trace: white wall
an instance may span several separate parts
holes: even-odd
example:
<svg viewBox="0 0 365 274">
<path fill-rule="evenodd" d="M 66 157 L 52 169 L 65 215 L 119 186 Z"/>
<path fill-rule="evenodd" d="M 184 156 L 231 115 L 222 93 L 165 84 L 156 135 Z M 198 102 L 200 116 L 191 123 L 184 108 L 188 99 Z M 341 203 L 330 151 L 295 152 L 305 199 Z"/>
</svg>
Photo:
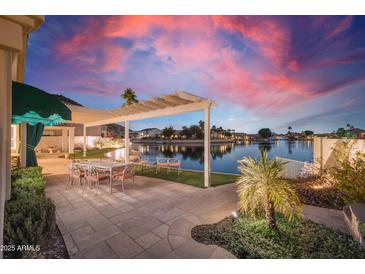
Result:
<svg viewBox="0 0 365 274">
<path fill-rule="evenodd" d="M 68 152 L 68 137 L 64 140 L 66 141 L 64 145 L 62 147 L 62 136 L 42 136 L 42 137 L 36 149 L 44 148 L 45 147 L 54 146 L 58 148 L 63 152 Z M 99 136 L 87 136 L 87 148 L 94 148 L 95 146 L 95 141 L 100 140 L 103 142 L 107 142 L 111 140 L 111 138 L 102 138 Z M 83 146 L 83 136 L 75 136 L 74 139 L 74 146 L 77 147 L 82 148 Z"/>
<path fill-rule="evenodd" d="M 308 163 L 299 161 L 283 158 L 277 157 L 275 157 L 281 161 L 286 162 L 282 176 L 287 179 L 297 179 L 299 176 L 303 168 L 303 167 Z"/>
<path fill-rule="evenodd" d="M 344 139 L 337 139 L 323 138 L 315 137 L 313 146 L 314 152 L 314 160 L 318 162 L 324 170 L 325 169 L 330 168 L 334 166 L 336 162 L 334 150 L 339 148 L 342 142 L 347 141 Z M 352 154 L 355 155 L 359 151 L 365 153 L 365 140 L 361 139 L 353 139 L 349 141 L 353 144 L 352 149 Z"/>
</svg>

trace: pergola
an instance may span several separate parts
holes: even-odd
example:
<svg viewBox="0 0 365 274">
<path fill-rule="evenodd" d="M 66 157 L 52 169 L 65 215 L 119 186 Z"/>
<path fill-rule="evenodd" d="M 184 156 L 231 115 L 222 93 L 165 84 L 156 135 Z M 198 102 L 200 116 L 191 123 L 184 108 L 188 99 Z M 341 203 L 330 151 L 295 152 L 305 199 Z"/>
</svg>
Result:
<svg viewBox="0 0 365 274">
<path fill-rule="evenodd" d="M 129 162 L 129 121 L 141 120 L 146 119 L 179 114 L 190 112 L 204 111 L 204 186 L 209 188 L 210 184 L 211 163 L 210 158 L 210 112 L 211 108 L 216 103 L 209 99 L 196 96 L 186 92 L 175 92 L 175 93 L 154 98 L 118 108 L 109 110 L 96 109 L 92 108 L 81 107 L 73 105 L 67 105 L 72 112 L 72 123 L 84 124 L 83 135 L 83 152 L 85 157 L 87 149 L 86 131 L 88 127 L 99 126 L 114 123 L 124 122 L 125 126 L 125 159 Z"/>
</svg>

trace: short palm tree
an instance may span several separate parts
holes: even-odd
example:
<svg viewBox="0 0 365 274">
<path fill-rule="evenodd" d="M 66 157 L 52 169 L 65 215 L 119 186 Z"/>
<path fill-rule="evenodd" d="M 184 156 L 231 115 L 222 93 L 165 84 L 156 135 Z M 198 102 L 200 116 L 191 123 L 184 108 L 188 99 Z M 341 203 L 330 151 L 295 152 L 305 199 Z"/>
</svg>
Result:
<svg viewBox="0 0 365 274">
<path fill-rule="evenodd" d="M 123 92 L 121 96 L 126 102 L 124 105 L 130 105 L 139 102 L 135 93 L 132 88 L 126 88 Z"/>
<path fill-rule="evenodd" d="M 301 204 L 294 185 L 286 180 L 281 176 L 285 163 L 276 159 L 268 160 L 267 151 L 263 150 L 261 153 L 261 160 L 256 160 L 250 157 L 246 157 L 239 161 L 239 169 L 241 174 L 242 174 L 236 183 L 238 188 L 237 190 L 239 198 L 238 206 L 238 210 L 249 215 L 254 216 L 263 212 L 264 212 L 267 226 L 272 229 L 276 228 L 276 224 L 275 211 L 277 210 L 285 215 L 290 220 L 297 215 L 301 215 Z"/>
</svg>

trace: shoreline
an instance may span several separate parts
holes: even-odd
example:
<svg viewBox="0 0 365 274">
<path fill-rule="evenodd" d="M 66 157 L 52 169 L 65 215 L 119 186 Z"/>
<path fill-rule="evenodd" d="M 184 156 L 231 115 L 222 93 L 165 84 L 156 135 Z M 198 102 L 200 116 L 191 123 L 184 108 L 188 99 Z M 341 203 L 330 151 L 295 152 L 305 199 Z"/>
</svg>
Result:
<svg viewBox="0 0 365 274">
<path fill-rule="evenodd" d="M 168 144 L 204 144 L 204 140 L 202 139 L 198 139 L 194 140 L 132 140 L 132 143 L 135 144 L 153 144 L 157 145 Z M 211 140 L 211 144 L 227 144 L 234 143 L 234 141 L 226 140 L 220 140 L 214 139 L 216 140 Z"/>
</svg>

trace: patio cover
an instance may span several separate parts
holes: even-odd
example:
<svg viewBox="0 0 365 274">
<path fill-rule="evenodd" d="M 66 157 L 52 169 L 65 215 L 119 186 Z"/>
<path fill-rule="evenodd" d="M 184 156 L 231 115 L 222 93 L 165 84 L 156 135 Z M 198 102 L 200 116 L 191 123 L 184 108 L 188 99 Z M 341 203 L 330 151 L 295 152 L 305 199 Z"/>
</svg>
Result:
<svg viewBox="0 0 365 274">
<path fill-rule="evenodd" d="M 190 112 L 204 111 L 204 184 L 206 187 L 210 186 L 210 174 L 211 170 L 210 157 L 210 108 L 216 104 L 212 100 L 194 95 L 186 92 L 176 92 L 169 95 L 165 95 L 136 103 L 109 110 L 96 109 L 70 105 L 66 105 L 72 110 L 72 118 L 71 123 L 84 124 L 83 139 L 83 148 L 84 156 L 86 156 L 87 144 L 86 130 L 88 127 L 99 126 L 114 123 L 124 122 L 125 128 L 125 157 L 127 162 L 129 158 L 129 121 L 140 120 L 165 116 L 175 115 Z"/>
<path fill-rule="evenodd" d="M 139 120 L 163 116 L 172 115 L 203 110 L 207 104 L 215 104 L 212 100 L 193 95 L 186 92 L 175 92 L 175 93 L 154 98 L 130 105 L 126 105 L 122 107 L 108 110 L 83 107 L 66 104 L 72 113 L 72 120 L 69 122 L 83 124 L 87 127 L 110 124 L 111 123 L 116 123 L 126 121 Z"/>
</svg>

